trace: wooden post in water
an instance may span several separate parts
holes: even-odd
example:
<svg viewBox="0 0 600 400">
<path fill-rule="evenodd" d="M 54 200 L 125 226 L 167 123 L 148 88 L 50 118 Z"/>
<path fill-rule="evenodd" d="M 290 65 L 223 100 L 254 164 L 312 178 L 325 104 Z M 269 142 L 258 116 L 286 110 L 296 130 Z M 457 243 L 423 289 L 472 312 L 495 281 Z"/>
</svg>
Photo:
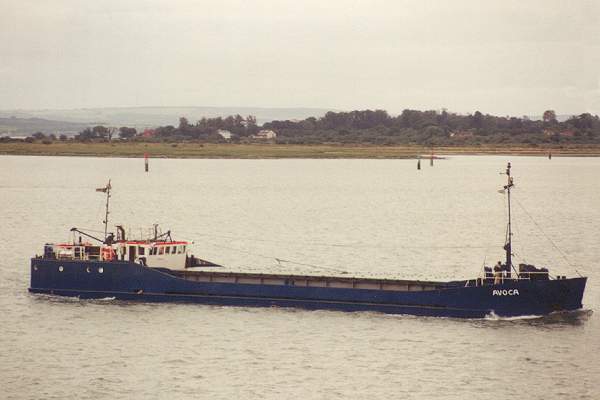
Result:
<svg viewBox="0 0 600 400">
<path fill-rule="evenodd" d="M 422 169 L 421 168 L 421 165 L 420 158 L 418 158 L 417 169 L 418 170 Z"/>
<path fill-rule="evenodd" d="M 430 166 L 433 166 L 434 164 L 434 156 L 433 147 L 431 151 L 430 162 Z"/>
<path fill-rule="evenodd" d="M 145 166 L 145 172 L 149 172 L 149 167 L 148 154 L 146 153 L 144 154 Z"/>
<path fill-rule="evenodd" d="M 552 158 L 552 153 L 550 150 L 548 154 L 548 159 L 551 160 Z"/>
</svg>

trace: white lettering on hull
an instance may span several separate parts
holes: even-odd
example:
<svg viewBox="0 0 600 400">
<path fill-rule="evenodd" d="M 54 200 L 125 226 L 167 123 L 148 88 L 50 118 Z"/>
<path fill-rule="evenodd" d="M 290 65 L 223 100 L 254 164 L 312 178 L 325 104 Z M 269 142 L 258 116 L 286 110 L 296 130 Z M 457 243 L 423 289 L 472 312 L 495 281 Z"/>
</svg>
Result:
<svg viewBox="0 0 600 400">
<path fill-rule="evenodd" d="M 492 295 L 495 296 L 516 296 L 520 295 L 518 289 L 495 289 L 493 290 L 492 291 Z"/>
</svg>

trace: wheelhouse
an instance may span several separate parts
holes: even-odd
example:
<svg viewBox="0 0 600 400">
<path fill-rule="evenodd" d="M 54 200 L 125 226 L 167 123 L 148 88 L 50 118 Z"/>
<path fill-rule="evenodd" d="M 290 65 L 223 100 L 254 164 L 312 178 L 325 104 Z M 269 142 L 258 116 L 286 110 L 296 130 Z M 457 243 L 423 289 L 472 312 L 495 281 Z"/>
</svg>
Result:
<svg viewBox="0 0 600 400">
<path fill-rule="evenodd" d="M 147 266 L 175 269 L 184 269 L 190 266 L 190 261 L 194 258 L 188 255 L 192 242 L 171 240 L 170 231 L 163 235 L 156 234 L 152 237 L 133 240 L 126 240 L 124 229 L 118 225 L 118 234 L 116 240 L 111 236 L 103 241 L 75 228 L 72 229 L 73 239 L 71 243 L 60 243 L 56 244 L 48 243 L 44 246 L 44 253 L 43 258 L 65 260 L 92 261 L 122 261 L 140 263 Z M 99 244 L 83 241 L 83 235 L 97 240 Z"/>
<path fill-rule="evenodd" d="M 188 255 L 188 249 L 192 242 L 182 241 L 155 241 L 150 240 L 146 241 L 119 241 L 114 245 L 116 249 L 116 256 L 118 260 L 142 263 L 149 266 L 159 266 L 174 269 L 185 268 Z"/>
</svg>

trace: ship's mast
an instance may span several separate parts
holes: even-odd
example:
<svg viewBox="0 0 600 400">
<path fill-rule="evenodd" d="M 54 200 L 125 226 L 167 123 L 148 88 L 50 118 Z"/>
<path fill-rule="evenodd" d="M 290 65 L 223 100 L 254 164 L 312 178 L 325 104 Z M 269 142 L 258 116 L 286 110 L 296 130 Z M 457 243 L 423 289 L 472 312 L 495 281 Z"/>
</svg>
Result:
<svg viewBox="0 0 600 400">
<path fill-rule="evenodd" d="M 106 194 L 106 202 L 105 217 L 103 221 L 104 227 L 104 238 L 103 240 L 80 230 L 75 227 L 71 228 L 71 232 L 76 232 L 90 238 L 103 243 L 109 246 L 114 242 L 114 234 L 112 233 L 108 234 L 108 225 L 109 207 L 111 184 L 110 178 L 106 187 L 96 188 L 96 192 L 101 192 Z M 117 226 L 117 227 L 121 233 L 124 232 L 122 226 Z M 81 241 L 81 235 L 80 237 L 80 243 Z M 124 241 L 124 234 L 123 239 Z"/>
<path fill-rule="evenodd" d="M 108 233 L 108 225 L 109 207 L 110 193 L 111 187 L 111 183 L 110 178 L 107 185 L 104 189 L 104 191 L 106 194 L 106 203 L 105 218 L 103 222 L 104 224 L 104 237 L 105 241 L 106 241 Z"/>
<path fill-rule="evenodd" d="M 511 214 L 511 189 L 514 185 L 513 182 L 513 178 L 511 175 L 511 165 L 509 161 L 506 168 L 507 182 L 503 189 L 507 192 L 508 216 L 508 221 L 506 242 L 504 248 L 506 252 L 506 269 L 507 277 L 510 278 L 511 277 L 512 263 L 512 237 Z"/>
</svg>

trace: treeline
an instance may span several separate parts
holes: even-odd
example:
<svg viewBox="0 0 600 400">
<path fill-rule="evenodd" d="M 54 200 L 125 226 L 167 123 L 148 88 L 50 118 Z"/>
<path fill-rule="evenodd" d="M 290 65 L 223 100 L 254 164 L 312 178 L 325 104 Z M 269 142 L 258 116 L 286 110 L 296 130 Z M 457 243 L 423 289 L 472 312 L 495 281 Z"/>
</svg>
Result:
<svg viewBox="0 0 600 400">
<path fill-rule="evenodd" d="M 177 127 L 171 126 L 167 126 L 156 128 L 153 133 L 152 137 L 159 140 L 181 141 L 190 140 L 195 140 L 209 142 L 221 142 L 227 140 L 219 132 L 226 132 L 230 133 L 233 140 L 237 140 L 248 137 L 257 133 L 260 129 L 255 116 L 251 116 L 243 117 L 238 114 L 234 116 L 209 118 L 203 118 L 192 125 L 186 118 L 182 117 L 179 120 L 179 124 Z"/>
<path fill-rule="evenodd" d="M 445 145 L 512 144 L 571 143 L 600 143 L 600 118 L 587 113 L 572 117 L 563 122 L 557 121 L 555 112 L 549 109 L 545 112 L 542 120 L 531 120 L 526 117 L 500 117 L 484 114 L 478 111 L 470 115 L 462 115 L 445 111 L 428 111 L 404 110 L 399 116 L 390 116 L 384 109 L 346 112 L 329 112 L 320 118 L 310 118 L 300 121 L 274 121 L 264 124 L 264 128 L 277 131 L 277 142 L 291 144 L 332 143 L 365 143 L 385 145 L 404 144 L 433 145 Z"/>
<path fill-rule="evenodd" d="M 182 116 L 177 126 L 168 125 L 139 132 L 134 128 L 128 127 L 112 128 L 99 125 L 82 130 L 73 140 L 86 142 L 91 141 L 109 141 L 117 139 L 128 141 L 205 142 L 251 142 L 255 134 L 262 129 L 273 130 L 277 135 L 275 141 L 282 144 L 322 144 L 327 143 L 392 145 L 399 144 L 434 145 L 525 144 L 557 144 L 561 143 L 590 144 L 600 143 L 600 120 L 598 116 L 584 113 L 559 122 L 553 110 L 546 110 L 541 120 L 531 120 L 526 117 L 500 117 L 478 112 L 466 115 L 441 111 L 421 111 L 408 109 L 393 117 L 383 110 L 369 110 L 345 112 L 329 112 L 320 118 L 312 117 L 300 120 L 271 121 L 258 127 L 255 116 L 243 117 L 239 115 L 213 118 L 203 118 L 193 124 Z M 53 135 L 46 135 L 38 132 L 27 140 L 48 143 L 58 139 Z M 67 140 L 66 136 L 60 135 L 59 140 Z"/>
<path fill-rule="evenodd" d="M 223 142 L 226 140 L 219 132 L 225 131 L 230 133 L 232 138 L 236 140 L 256 134 L 260 129 L 256 121 L 256 117 L 252 116 L 243 117 L 239 115 L 234 116 L 209 118 L 203 118 L 195 123 L 190 123 L 186 117 L 180 117 L 178 126 L 169 125 L 143 131 L 139 132 L 134 128 L 129 127 L 109 128 L 102 126 L 97 126 L 86 129 L 74 137 L 75 140 L 82 141 L 91 141 L 112 140 L 113 137 L 118 137 L 123 140 L 160 141 L 178 142 L 183 141 L 216 142 Z"/>
</svg>

